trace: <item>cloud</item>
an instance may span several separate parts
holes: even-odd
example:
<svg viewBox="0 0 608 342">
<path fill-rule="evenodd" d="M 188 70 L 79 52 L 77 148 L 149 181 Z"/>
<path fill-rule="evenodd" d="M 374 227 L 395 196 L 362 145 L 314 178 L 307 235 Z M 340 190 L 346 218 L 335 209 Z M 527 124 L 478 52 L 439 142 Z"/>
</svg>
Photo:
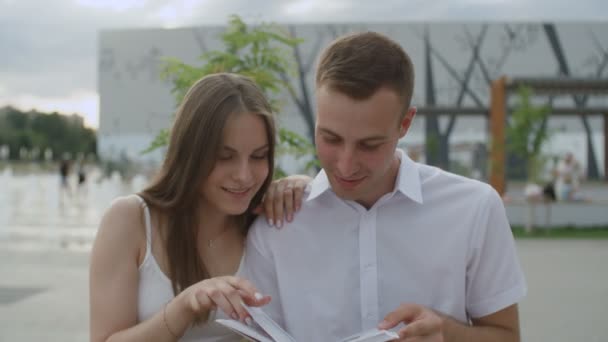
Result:
<svg viewBox="0 0 608 342">
<path fill-rule="evenodd" d="M 570 0 L 540 0 L 536 1 L 514 0 L 386 0 L 382 1 L 328 0 L 175 0 L 170 2 L 162 0 L 48 0 L 43 2 L 35 0 L 0 0 L 0 85 L 3 101 L 14 99 L 74 99 L 74 94 L 84 91 L 92 94 L 96 92 L 97 38 L 98 31 L 102 29 L 145 27 L 166 27 L 223 24 L 230 14 L 239 14 L 248 22 L 272 21 L 284 23 L 293 22 L 332 22 L 429 21 L 496 20 L 500 21 L 521 20 L 604 20 L 608 9 L 608 1 L 601 0 L 578 1 L 574 6 Z"/>
<path fill-rule="evenodd" d="M 143 9 L 148 1 L 146 0 L 106 0 L 102 1 L 96 0 L 76 0 L 77 4 L 82 6 L 95 8 L 98 9 L 110 9 L 117 12 L 123 12 L 129 10 L 139 9 Z"/>
<path fill-rule="evenodd" d="M 68 1 L 50 0 L 43 3 L 29 0 L 22 0 L 3 7 L 0 11 L 0 41 L 3 47 L 0 57 L 0 78 L 9 92 L 20 93 L 29 92 L 45 96 L 49 95 L 54 96 L 59 92 L 83 87 L 95 90 L 96 37 L 99 28 L 109 27 L 134 26 L 126 24 L 110 13 L 112 11 L 79 6 Z M 129 13 L 124 15 L 136 22 L 136 13 Z"/>
<path fill-rule="evenodd" d="M 387 21 L 391 22 L 414 21 L 458 21 L 471 20 L 475 21 L 486 20 L 494 21 L 549 20 L 600 20 L 605 21 L 605 13 L 608 13 L 608 1 L 600 0 L 579 0 L 575 7 L 570 0 L 539 0 L 535 1 L 519 0 L 394 0 L 372 1 L 342 0 L 331 1 L 315 0 L 298 0 L 287 2 L 282 6 L 288 21 L 310 21 L 371 22 Z"/>
</svg>

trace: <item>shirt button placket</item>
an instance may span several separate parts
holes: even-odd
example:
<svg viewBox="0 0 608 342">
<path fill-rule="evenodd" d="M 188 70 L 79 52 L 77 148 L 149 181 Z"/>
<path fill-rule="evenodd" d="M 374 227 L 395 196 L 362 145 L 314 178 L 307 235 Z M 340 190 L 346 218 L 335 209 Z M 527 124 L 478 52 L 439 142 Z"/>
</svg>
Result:
<svg viewBox="0 0 608 342">
<path fill-rule="evenodd" d="M 378 314 L 377 279 L 376 254 L 376 215 L 375 210 L 366 212 L 361 215 L 360 228 L 360 271 L 361 293 L 361 303 L 362 325 L 364 330 L 373 328 L 379 323 Z"/>
</svg>

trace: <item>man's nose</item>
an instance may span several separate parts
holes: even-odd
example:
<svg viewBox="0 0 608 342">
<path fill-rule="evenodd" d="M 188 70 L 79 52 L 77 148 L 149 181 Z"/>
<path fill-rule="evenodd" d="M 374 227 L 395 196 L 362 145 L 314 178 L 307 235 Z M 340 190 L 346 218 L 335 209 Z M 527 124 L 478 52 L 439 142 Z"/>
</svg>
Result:
<svg viewBox="0 0 608 342">
<path fill-rule="evenodd" d="M 345 147 L 341 152 L 338 159 L 337 168 L 341 177 L 349 177 L 353 175 L 358 171 L 357 166 L 356 157 L 356 153 L 353 148 Z"/>
</svg>

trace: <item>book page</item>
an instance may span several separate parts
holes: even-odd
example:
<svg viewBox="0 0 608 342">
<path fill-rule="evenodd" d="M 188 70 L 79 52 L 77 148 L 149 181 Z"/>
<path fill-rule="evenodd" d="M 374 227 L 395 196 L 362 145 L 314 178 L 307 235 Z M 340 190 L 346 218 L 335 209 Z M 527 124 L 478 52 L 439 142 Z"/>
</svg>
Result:
<svg viewBox="0 0 608 342">
<path fill-rule="evenodd" d="M 218 319 L 215 321 L 253 341 L 266 342 L 296 342 L 296 340 L 284 330 L 269 316 L 261 309 L 256 307 L 251 307 L 243 305 L 250 315 L 253 321 L 252 325 L 247 325 L 239 321 L 227 319 Z M 399 337 L 396 332 L 384 330 L 372 329 L 346 338 L 338 342 L 385 342 L 395 340 Z"/>
<path fill-rule="evenodd" d="M 284 330 L 269 316 L 260 308 L 256 307 L 251 307 L 243 304 L 244 308 L 247 310 L 254 322 L 255 322 L 269 335 L 277 342 L 296 342 L 295 339 Z"/>
<path fill-rule="evenodd" d="M 251 341 L 258 342 L 275 342 L 274 340 L 260 329 L 259 330 L 235 320 L 227 319 L 217 319 L 216 322 L 225 326 L 231 330 Z"/>
<path fill-rule="evenodd" d="M 372 329 L 372 330 L 367 331 L 345 338 L 339 342 L 382 342 L 391 341 L 399 338 L 398 334 L 394 332 L 385 330 Z"/>
</svg>

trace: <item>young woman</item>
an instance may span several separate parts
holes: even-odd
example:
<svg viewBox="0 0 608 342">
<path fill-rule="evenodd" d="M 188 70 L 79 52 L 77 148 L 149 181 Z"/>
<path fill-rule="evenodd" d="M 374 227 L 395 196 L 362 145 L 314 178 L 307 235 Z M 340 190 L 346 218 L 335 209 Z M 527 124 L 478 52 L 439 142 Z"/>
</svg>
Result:
<svg viewBox="0 0 608 342">
<path fill-rule="evenodd" d="M 248 78 L 232 74 L 214 74 L 203 78 L 191 87 L 178 110 L 166 156 L 159 175 L 151 185 L 139 194 L 116 199 L 104 215 L 92 251 L 90 273 L 90 328 L 92 341 L 227 341 L 240 339 L 214 322 L 215 310 L 221 310 L 236 319 L 246 320 L 247 314 L 240 303 L 257 306 L 267 304 L 271 299 L 257 293 L 255 286 L 244 279 L 233 276 L 239 267 L 244 249 L 244 238 L 267 189 L 271 183 L 274 160 L 275 128 L 270 106 L 259 88 Z M 288 207 L 297 207 L 306 181 L 297 178 L 293 181 L 282 181 L 271 191 L 272 203 L 264 205 L 282 218 L 282 192 L 286 190 Z"/>
</svg>

